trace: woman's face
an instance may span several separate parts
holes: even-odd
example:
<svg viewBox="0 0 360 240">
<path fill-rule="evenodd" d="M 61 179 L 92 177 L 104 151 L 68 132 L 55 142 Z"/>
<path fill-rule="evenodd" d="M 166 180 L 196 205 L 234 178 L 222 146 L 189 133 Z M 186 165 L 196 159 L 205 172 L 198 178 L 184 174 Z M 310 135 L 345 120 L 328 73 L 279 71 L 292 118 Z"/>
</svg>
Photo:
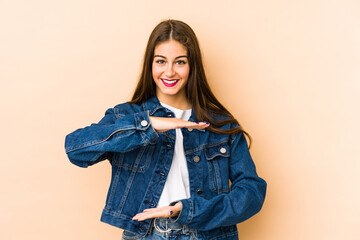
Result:
<svg viewBox="0 0 360 240">
<path fill-rule="evenodd" d="M 185 86 L 188 80 L 189 73 L 190 69 L 188 61 L 187 53 L 187 49 L 179 42 L 174 40 L 170 40 L 159 44 L 155 47 L 154 54 L 154 59 L 152 65 L 152 73 L 154 81 L 156 85 L 156 94 L 160 101 L 163 100 L 176 97 L 183 97 L 186 95 L 185 90 Z"/>
</svg>

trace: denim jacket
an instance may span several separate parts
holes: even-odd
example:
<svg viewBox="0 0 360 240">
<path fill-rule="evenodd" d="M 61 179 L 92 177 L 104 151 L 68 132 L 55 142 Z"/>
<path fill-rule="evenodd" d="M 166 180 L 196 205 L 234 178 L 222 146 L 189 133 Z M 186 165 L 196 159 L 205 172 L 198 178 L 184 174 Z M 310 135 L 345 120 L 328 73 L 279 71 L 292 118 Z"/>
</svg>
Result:
<svg viewBox="0 0 360 240">
<path fill-rule="evenodd" d="M 174 118 L 174 113 L 160 104 L 157 98 L 153 97 L 139 105 L 131 103 L 123 103 L 107 110 L 100 122 L 77 130 L 66 136 L 65 145 L 66 152 L 71 162 L 79 167 L 87 167 L 106 159 L 110 162 L 112 169 L 112 175 L 105 206 L 100 220 L 125 230 L 130 239 L 136 239 L 145 235 L 150 230 L 152 219 L 141 221 L 133 221 L 132 217 L 145 209 L 156 207 L 172 163 L 176 133 L 174 129 L 163 132 L 156 132 L 152 127 L 149 116 Z M 205 129 L 201 130 L 182 128 L 184 151 L 188 167 L 191 198 L 180 200 L 182 204 L 182 209 L 179 215 L 173 220 L 197 230 L 206 239 L 238 239 L 236 224 L 248 219 L 261 209 L 265 197 L 266 187 L 266 182 L 257 175 L 255 166 L 250 155 L 245 137 L 242 133 L 230 135 L 213 133 Z M 193 110 L 189 121 L 197 121 Z M 227 124 L 222 129 L 228 129 L 234 126 Z M 213 116 L 218 119 L 224 116 Z"/>
</svg>

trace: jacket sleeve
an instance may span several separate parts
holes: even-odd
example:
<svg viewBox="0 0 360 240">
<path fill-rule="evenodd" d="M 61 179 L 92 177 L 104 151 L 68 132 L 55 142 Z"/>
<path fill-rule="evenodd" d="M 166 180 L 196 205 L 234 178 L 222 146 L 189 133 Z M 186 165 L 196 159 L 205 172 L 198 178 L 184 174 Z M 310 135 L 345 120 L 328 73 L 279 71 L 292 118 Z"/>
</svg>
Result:
<svg viewBox="0 0 360 240">
<path fill-rule="evenodd" d="M 123 152 L 130 151 L 140 146 L 148 144 L 156 139 L 158 135 L 151 125 L 148 111 L 140 112 L 127 115 L 115 115 L 114 108 L 111 108 L 106 111 L 105 115 L 100 122 L 77 130 L 67 135 L 65 141 L 65 149 L 69 159 L 75 165 L 82 167 L 87 167 L 101 161 L 109 158 L 113 152 Z"/>
<path fill-rule="evenodd" d="M 230 173 L 231 189 L 230 193 L 224 193 L 210 199 L 206 199 L 195 195 L 188 199 L 179 200 L 182 202 L 182 210 L 175 220 L 177 222 L 188 225 L 198 230 L 205 231 L 213 229 L 222 226 L 234 225 L 247 219 L 259 212 L 262 207 L 264 201 L 267 183 L 257 175 L 255 166 L 250 155 L 245 137 L 241 133 L 236 135 L 231 146 L 230 164 L 229 169 Z"/>
</svg>

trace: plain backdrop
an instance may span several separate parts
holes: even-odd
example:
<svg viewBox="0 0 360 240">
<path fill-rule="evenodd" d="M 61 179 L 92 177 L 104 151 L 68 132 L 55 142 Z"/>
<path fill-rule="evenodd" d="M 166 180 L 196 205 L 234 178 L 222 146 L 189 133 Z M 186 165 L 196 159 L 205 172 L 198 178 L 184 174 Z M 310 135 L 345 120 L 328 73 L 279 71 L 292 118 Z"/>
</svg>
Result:
<svg viewBox="0 0 360 240">
<path fill-rule="evenodd" d="M 106 161 L 85 169 L 77 167 L 69 162 L 64 150 L 64 141 L 66 134 L 100 120 L 107 108 L 130 99 L 137 81 L 144 51 L 149 34 L 161 20 L 171 18 L 185 21 L 193 28 L 199 39 L 210 85 L 218 98 L 235 116 L 255 140 L 251 152 L 259 173 L 268 183 L 267 197 L 262 211 L 249 220 L 238 224 L 241 240 L 359 239 L 360 155 L 359 149 L 360 53 L 360 4 L 359 0 L 233 1 L 186 0 L 178 1 L 65 0 L 61 1 L 37 0 L 0 0 L 0 133 L 1 158 L 0 175 L 0 239 L 85 239 L 121 239 L 121 230 L 99 221 L 110 181 L 110 165 Z"/>
</svg>

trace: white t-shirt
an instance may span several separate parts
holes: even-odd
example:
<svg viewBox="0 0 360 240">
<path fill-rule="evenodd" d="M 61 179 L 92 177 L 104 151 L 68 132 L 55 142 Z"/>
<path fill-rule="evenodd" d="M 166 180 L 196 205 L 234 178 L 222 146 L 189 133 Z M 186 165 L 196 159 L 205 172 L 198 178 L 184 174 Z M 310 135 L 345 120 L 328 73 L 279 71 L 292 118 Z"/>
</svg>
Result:
<svg viewBox="0 0 360 240">
<path fill-rule="evenodd" d="M 176 129 L 176 137 L 174 153 L 172 164 L 168 175 L 166 180 L 165 185 L 159 200 L 157 207 L 168 206 L 171 202 L 182 199 L 189 198 L 190 196 L 190 191 L 188 170 L 184 152 L 183 143 L 183 137 L 181 129 Z M 188 120 L 191 115 L 191 109 L 186 110 L 182 110 L 175 108 L 163 103 L 160 104 L 165 107 L 174 112 L 176 118 L 179 118 L 184 120 Z"/>
</svg>

